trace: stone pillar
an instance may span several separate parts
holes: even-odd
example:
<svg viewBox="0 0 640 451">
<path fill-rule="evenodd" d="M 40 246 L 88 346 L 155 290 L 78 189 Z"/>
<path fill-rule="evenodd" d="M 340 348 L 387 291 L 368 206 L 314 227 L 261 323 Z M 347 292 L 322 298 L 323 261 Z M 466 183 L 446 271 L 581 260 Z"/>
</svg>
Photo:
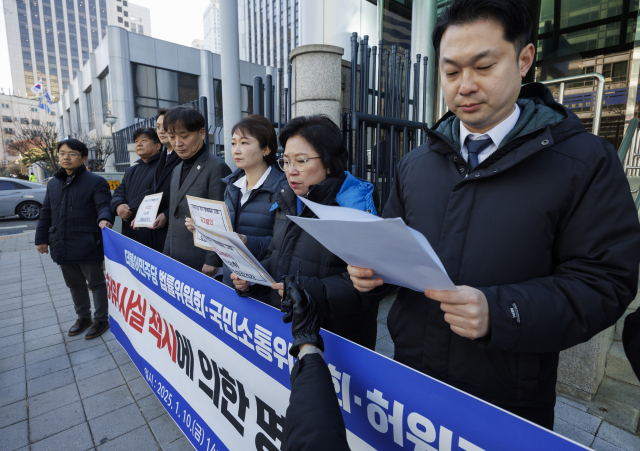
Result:
<svg viewBox="0 0 640 451">
<path fill-rule="evenodd" d="M 293 49 L 290 54 L 290 60 L 292 64 L 292 118 L 299 116 L 315 114 L 325 114 L 340 127 L 341 121 L 342 93 L 342 56 L 345 50 L 340 47 L 325 45 L 305 45 Z"/>
<path fill-rule="evenodd" d="M 557 385 L 557 391 L 588 401 L 592 400 L 597 391 L 604 376 L 607 354 L 613 341 L 614 331 L 614 325 L 593 337 L 588 341 L 561 352 L 559 361 Z"/>
<path fill-rule="evenodd" d="M 221 42 L 223 43 L 221 54 L 221 75 L 225 155 L 225 163 L 234 171 L 236 167 L 231 150 L 232 128 L 241 118 L 240 64 L 239 59 L 238 24 L 238 0 L 225 0 L 220 3 Z M 215 103 L 211 102 L 212 108 Z"/>
</svg>

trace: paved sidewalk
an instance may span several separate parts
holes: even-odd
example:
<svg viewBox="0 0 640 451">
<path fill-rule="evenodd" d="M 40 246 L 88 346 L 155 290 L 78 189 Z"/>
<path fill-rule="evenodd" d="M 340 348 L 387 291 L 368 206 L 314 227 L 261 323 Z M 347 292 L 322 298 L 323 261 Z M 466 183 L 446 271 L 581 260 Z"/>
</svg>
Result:
<svg viewBox="0 0 640 451">
<path fill-rule="evenodd" d="M 0 237 L 0 339 L 3 346 L 0 351 L 0 451 L 27 450 L 41 451 L 76 450 L 192 450 L 190 443 L 168 415 L 125 352 L 110 332 L 95 340 L 84 340 L 84 334 L 70 338 L 66 333 L 76 319 L 72 301 L 59 268 L 48 256 L 38 254 L 33 243 L 33 232 L 10 238 Z M 591 414 L 587 405 L 559 396 L 556 408 L 556 431 L 580 443 L 602 451 L 640 451 L 640 438 L 605 421 L 596 415 Z M 393 299 L 388 299 L 379 306 L 377 351 L 389 357 L 393 356 L 393 345 L 386 327 L 386 318 Z"/>
</svg>

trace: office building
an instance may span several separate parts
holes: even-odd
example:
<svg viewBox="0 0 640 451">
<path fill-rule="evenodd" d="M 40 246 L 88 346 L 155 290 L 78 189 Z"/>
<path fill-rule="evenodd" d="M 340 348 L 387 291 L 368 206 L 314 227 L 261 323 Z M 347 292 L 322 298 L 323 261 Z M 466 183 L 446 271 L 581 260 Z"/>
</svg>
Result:
<svg viewBox="0 0 640 451">
<path fill-rule="evenodd" d="M 0 93 L 0 165 L 2 172 L 12 163 L 20 158 L 19 152 L 11 149 L 11 144 L 21 138 L 21 130 L 32 127 L 56 127 L 56 118 L 55 113 L 46 113 L 44 109 L 38 108 L 39 100 Z"/>
<path fill-rule="evenodd" d="M 350 37 L 352 32 L 357 32 L 361 35 L 370 35 L 374 40 L 378 34 L 376 0 L 238 0 L 238 11 L 240 59 L 262 65 L 285 68 L 288 63 L 289 53 L 297 46 L 311 44 L 325 44 L 339 46 L 345 48 L 345 58 L 350 59 Z M 212 0 L 204 14 L 205 48 L 216 53 L 221 52 L 220 29 L 219 0 Z"/>
<path fill-rule="evenodd" d="M 198 49 L 205 49 L 204 40 L 198 39 L 194 39 L 191 44 L 191 47 Z"/>
<path fill-rule="evenodd" d="M 97 48 L 105 37 L 107 25 L 115 25 L 134 32 L 146 35 L 151 34 L 149 9 L 132 4 L 126 0 L 3 0 L 12 79 L 14 92 L 34 98 L 29 89 L 41 79 L 54 102 L 58 101 L 62 92 L 67 89 L 76 72 L 88 61 L 89 54 Z"/>
</svg>

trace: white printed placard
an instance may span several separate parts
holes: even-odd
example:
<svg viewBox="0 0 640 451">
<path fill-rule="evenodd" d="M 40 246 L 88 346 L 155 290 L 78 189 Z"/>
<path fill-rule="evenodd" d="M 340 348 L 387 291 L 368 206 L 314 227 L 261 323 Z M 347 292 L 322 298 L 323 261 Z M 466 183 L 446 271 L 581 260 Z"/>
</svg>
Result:
<svg viewBox="0 0 640 451">
<path fill-rule="evenodd" d="M 152 227 L 155 221 L 163 193 L 154 194 L 145 196 L 139 207 L 134 221 L 135 227 Z"/>
<path fill-rule="evenodd" d="M 233 229 L 228 211 L 225 202 L 201 198 L 186 195 L 191 217 L 198 226 L 210 231 L 218 231 L 233 232 Z"/>
</svg>

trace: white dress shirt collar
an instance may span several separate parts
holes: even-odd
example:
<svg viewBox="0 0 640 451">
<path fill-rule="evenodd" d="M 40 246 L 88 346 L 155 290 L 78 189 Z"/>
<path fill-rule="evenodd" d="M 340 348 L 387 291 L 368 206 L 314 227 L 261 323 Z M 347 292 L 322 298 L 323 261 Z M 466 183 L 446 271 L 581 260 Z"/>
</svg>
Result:
<svg viewBox="0 0 640 451">
<path fill-rule="evenodd" d="M 514 109 L 511 115 L 488 131 L 482 134 L 477 133 L 473 133 L 467 129 L 465 125 L 460 120 L 460 145 L 462 149 L 468 136 L 473 140 L 490 138 L 496 147 L 497 148 L 509 132 L 515 127 L 520 115 L 520 107 L 515 103 Z"/>
<path fill-rule="evenodd" d="M 268 168 L 251 190 L 247 190 L 247 182 L 246 175 L 244 175 L 235 182 L 234 181 L 234 185 L 240 189 L 242 195 L 240 203 L 241 203 L 241 207 L 248 200 L 252 191 L 260 187 L 266 180 L 271 171 L 271 165 Z"/>
</svg>

